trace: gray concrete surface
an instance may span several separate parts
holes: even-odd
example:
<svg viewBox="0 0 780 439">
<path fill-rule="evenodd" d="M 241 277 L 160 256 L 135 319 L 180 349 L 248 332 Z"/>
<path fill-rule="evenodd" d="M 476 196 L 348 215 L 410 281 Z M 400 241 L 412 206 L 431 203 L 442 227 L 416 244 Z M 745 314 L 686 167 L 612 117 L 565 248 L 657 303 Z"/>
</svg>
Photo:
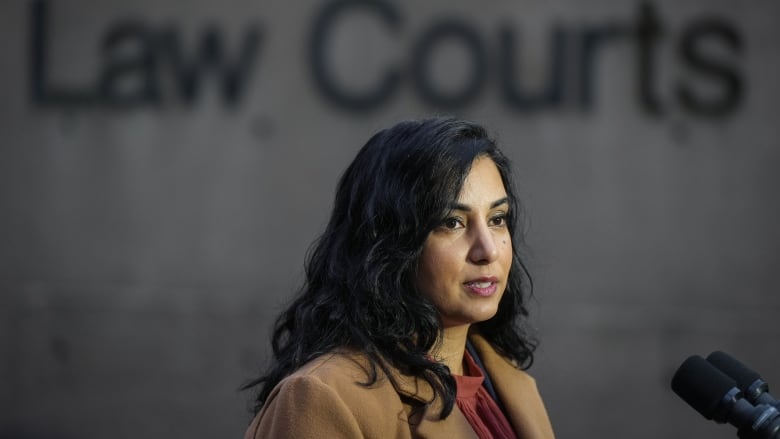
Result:
<svg viewBox="0 0 780 439">
<path fill-rule="evenodd" d="M 722 349 L 749 363 L 780 390 L 780 292 L 776 267 L 780 261 L 780 122 L 780 39 L 778 2 L 646 1 L 661 30 L 653 39 L 653 82 L 644 89 L 662 113 L 649 112 L 638 77 L 640 3 L 616 1 L 444 1 L 387 3 L 398 15 L 396 28 L 369 7 L 348 9 L 330 28 L 325 59 L 333 80 L 349 94 L 373 91 L 389 67 L 398 66 L 402 79 L 388 98 L 371 108 L 353 111 L 328 98 L 314 79 L 309 46 L 316 19 L 331 2 L 99 2 L 11 1 L 0 4 L 0 88 L 0 438 L 240 437 L 249 419 L 247 394 L 236 390 L 266 359 L 270 321 L 300 282 L 304 252 L 327 220 L 335 181 L 356 151 L 374 131 L 401 119 L 448 113 L 479 121 L 489 127 L 514 162 L 526 211 L 529 262 L 537 284 L 534 318 L 542 342 L 532 373 L 537 377 L 559 438 L 732 438 L 735 430 L 703 419 L 668 390 L 672 373 L 686 356 Z M 201 78 L 201 96 L 188 103 L 178 87 L 176 54 L 191 61 L 210 25 L 222 44 L 223 65 L 251 59 L 234 105 L 225 104 L 214 72 Z M 451 97 L 463 91 L 476 68 L 484 68 L 485 76 L 471 99 L 454 108 L 432 102 L 413 81 L 414 48 L 444 19 L 460 24 L 484 49 L 486 61 L 477 66 L 460 36 L 443 40 L 423 58 L 434 92 Z M 556 28 L 565 38 L 560 101 L 524 110 L 514 107 L 501 84 L 501 28 L 515 37 L 515 85 L 536 92 L 553 76 L 548 64 Z M 685 107 L 679 88 L 692 92 L 697 102 L 727 108 L 715 116 Z M 238 50 L 254 29 L 259 44 L 241 59 Z M 37 62 L 41 87 L 35 95 L 35 44 L 48 34 Z M 590 105 L 582 105 L 583 74 L 591 71 Z M 180 51 L 174 54 L 161 42 L 173 35 L 179 37 Z M 680 56 L 687 37 L 699 62 Z M 730 102 L 729 71 L 742 88 Z"/>
</svg>

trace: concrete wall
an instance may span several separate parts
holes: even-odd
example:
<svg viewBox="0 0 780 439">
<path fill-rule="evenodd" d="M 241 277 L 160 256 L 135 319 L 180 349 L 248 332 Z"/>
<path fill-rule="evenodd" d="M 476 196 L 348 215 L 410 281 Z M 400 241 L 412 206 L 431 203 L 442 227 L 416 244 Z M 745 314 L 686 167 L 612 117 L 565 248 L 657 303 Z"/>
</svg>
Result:
<svg viewBox="0 0 780 439">
<path fill-rule="evenodd" d="M 266 359 L 270 321 L 300 283 L 304 252 L 327 220 L 336 179 L 372 132 L 401 119 L 448 113 L 486 124 L 513 160 L 527 213 L 530 265 L 536 281 L 534 317 L 542 342 L 533 368 L 560 438 L 735 438 L 735 429 L 704 420 L 669 391 L 670 376 L 686 356 L 720 349 L 734 354 L 774 383 L 780 383 L 778 264 L 780 260 L 780 123 L 779 3 L 767 1 L 466 1 L 349 3 L 343 10 L 330 1 L 130 2 L 80 1 L 11 1 L 0 4 L 0 88 L 0 437 L 73 438 L 134 437 L 240 437 L 248 421 L 248 394 L 236 390 Z M 384 75 L 394 71 L 401 76 L 385 95 L 379 94 Z M 323 55 L 325 82 L 317 82 L 314 52 Z M 196 72 L 210 60 L 228 70 L 207 69 L 198 83 Z M 232 77 L 233 93 L 222 93 Z"/>
</svg>

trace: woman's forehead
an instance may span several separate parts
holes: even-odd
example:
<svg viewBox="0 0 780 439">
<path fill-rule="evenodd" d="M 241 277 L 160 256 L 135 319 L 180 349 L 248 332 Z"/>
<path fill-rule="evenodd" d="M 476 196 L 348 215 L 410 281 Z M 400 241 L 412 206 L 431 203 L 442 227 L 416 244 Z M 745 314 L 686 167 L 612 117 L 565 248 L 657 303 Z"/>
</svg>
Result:
<svg viewBox="0 0 780 439">
<path fill-rule="evenodd" d="M 474 161 L 458 196 L 457 204 L 467 207 L 482 207 L 484 206 L 495 207 L 496 203 L 506 202 L 507 194 L 502 177 L 496 165 L 492 159 L 485 157 L 480 157 Z"/>
</svg>

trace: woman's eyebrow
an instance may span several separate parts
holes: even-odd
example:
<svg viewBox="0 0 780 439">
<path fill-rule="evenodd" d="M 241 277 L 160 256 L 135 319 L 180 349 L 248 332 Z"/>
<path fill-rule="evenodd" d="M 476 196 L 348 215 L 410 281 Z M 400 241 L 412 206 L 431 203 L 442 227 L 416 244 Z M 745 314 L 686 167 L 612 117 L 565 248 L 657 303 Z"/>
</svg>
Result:
<svg viewBox="0 0 780 439">
<path fill-rule="evenodd" d="M 459 203 L 455 203 L 451 205 L 451 210 L 457 210 L 467 212 L 469 212 L 473 209 L 469 206 L 464 204 Z M 490 208 L 492 209 L 499 206 L 503 204 L 508 204 L 509 200 L 508 197 L 503 197 L 491 203 Z"/>
</svg>

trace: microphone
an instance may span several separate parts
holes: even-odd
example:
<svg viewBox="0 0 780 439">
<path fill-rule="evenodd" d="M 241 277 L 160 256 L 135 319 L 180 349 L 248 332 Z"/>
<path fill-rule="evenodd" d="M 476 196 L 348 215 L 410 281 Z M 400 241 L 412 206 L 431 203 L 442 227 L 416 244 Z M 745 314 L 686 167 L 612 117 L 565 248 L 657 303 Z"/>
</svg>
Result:
<svg viewBox="0 0 780 439">
<path fill-rule="evenodd" d="M 775 407 L 765 404 L 755 406 L 745 399 L 737 386 L 736 381 L 725 374 L 702 357 L 695 355 L 685 360 L 675 373 L 671 383 L 672 390 L 707 419 L 722 423 L 728 423 L 738 428 L 738 437 L 745 439 L 780 439 L 780 413 Z"/>
<path fill-rule="evenodd" d="M 727 375 L 736 381 L 738 387 L 743 393 L 744 397 L 754 405 L 761 404 L 769 404 L 780 410 L 780 402 L 769 393 L 769 385 L 762 378 L 759 374 L 731 356 L 721 351 L 714 351 L 705 359 L 710 363 Z"/>
</svg>

